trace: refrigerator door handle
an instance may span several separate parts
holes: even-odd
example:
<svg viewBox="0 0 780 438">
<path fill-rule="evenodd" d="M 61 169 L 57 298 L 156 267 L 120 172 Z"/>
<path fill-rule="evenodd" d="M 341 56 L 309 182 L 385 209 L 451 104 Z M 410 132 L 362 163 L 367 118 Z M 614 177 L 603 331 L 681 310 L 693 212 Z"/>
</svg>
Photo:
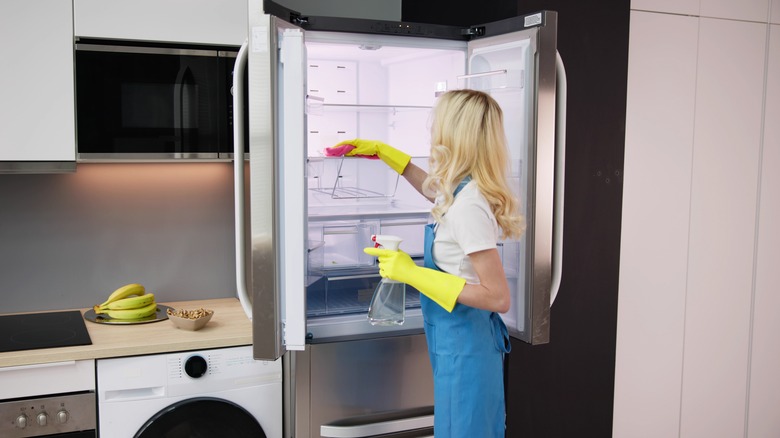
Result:
<svg viewBox="0 0 780 438">
<path fill-rule="evenodd" d="M 233 120 L 234 150 L 234 165 L 235 251 L 236 279 L 237 295 L 242 307 L 248 318 L 252 321 L 252 305 L 247 289 L 245 245 L 245 203 L 244 180 L 244 116 L 245 110 L 243 97 L 246 92 L 243 80 L 248 58 L 248 41 L 244 41 L 239 51 L 234 66 L 232 91 L 234 114 Z"/>
<path fill-rule="evenodd" d="M 565 162 L 567 99 L 567 81 L 565 69 L 560 53 L 556 51 L 556 110 L 557 114 L 556 119 L 555 171 L 554 194 L 553 233 L 551 292 L 550 290 L 550 305 L 552 305 L 560 288 L 562 273 L 563 250 L 564 194 Z"/>
</svg>

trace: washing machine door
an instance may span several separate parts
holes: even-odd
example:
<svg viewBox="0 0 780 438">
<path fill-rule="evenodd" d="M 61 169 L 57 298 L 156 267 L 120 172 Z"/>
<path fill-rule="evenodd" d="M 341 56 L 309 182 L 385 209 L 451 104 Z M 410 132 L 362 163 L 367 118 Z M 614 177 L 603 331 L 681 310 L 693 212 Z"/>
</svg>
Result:
<svg viewBox="0 0 780 438">
<path fill-rule="evenodd" d="M 165 408 L 157 413 L 144 424 L 136 434 L 134 438 L 222 438 L 226 437 L 237 438 L 267 438 L 262 427 L 252 415 L 239 405 L 226 400 L 209 397 L 200 397 L 180 401 Z"/>
</svg>

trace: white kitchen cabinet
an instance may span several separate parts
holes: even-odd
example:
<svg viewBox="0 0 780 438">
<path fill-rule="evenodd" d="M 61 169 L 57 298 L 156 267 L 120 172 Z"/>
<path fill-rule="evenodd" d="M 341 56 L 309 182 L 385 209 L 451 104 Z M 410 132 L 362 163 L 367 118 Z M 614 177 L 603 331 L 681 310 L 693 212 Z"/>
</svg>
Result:
<svg viewBox="0 0 780 438">
<path fill-rule="evenodd" d="M 732 20 L 700 18 L 693 159 L 688 249 L 688 270 L 683 364 L 680 437 L 744 436 L 749 357 L 755 235 L 762 121 L 766 44 L 766 24 Z"/>
<path fill-rule="evenodd" d="M 204 44 L 241 45 L 246 38 L 247 20 L 247 0 L 153 0 L 74 0 L 74 15 L 75 36 L 81 37 L 129 40 L 174 42 Z"/>
<path fill-rule="evenodd" d="M 56 0 L 3 0 L 0 4 L 0 48 L 6 63 L 0 69 L 0 145 L 0 162 L 75 162 L 75 131 L 72 5 L 70 1 Z"/>
<path fill-rule="evenodd" d="M 677 436 L 680 418 L 679 405 L 684 333 L 687 253 L 690 209 L 690 187 L 692 175 L 698 18 L 689 16 L 632 11 L 629 45 L 626 134 L 624 170 L 623 213 L 621 235 L 620 291 L 617 332 L 613 437 L 649 438 Z"/>
<path fill-rule="evenodd" d="M 777 226 L 780 221 L 780 175 L 777 171 L 780 167 L 780 126 L 777 122 L 780 118 L 780 26 L 774 24 L 770 29 L 770 34 L 764 122 L 764 137 L 762 153 L 761 182 L 755 276 L 754 320 L 753 318 L 749 397 L 748 432 L 750 437 L 775 437 L 780 429 L 780 419 L 777 415 L 777 408 L 780 404 L 780 380 L 777 372 L 780 368 L 780 344 L 777 339 L 780 328 L 780 320 L 777 316 L 777 311 L 780 307 L 780 294 L 777 286 L 780 282 L 780 272 L 777 268 L 777 262 L 780 258 L 780 231 Z"/>
<path fill-rule="evenodd" d="M 772 0 L 771 12 L 770 17 L 770 23 L 775 24 L 780 24 L 780 0 Z"/>
<path fill-rule="evenodd" d="M 772 27 L 770 48 L 767 52 L 767 18 L 760 22 L 677 15 L 634 10 L 631 15 L 623 208 L 615 384 L 614 437 L 773 436 L 780 427 L 775 411 L 780 401 L 780 382 L 776 371 L 780 365 L 780 348 L 776 343 L 780 325 L 775 314 L 780 302 L 777 292 L 780 237 L 774 226 L 780 219 L 780 181 L 774 174 L 780 163 L 780 131 L 774 122 L 780 117 L 777 25 Z"/>
</svg>

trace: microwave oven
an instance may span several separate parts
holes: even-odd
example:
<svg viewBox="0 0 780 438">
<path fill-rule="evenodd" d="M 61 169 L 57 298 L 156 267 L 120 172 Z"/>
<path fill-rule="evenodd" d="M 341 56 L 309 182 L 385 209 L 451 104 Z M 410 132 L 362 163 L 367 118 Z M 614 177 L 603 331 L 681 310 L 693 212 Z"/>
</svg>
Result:
<svg viewBox="0 0 780 438">
<path fill-rule="evenodd" d="M 122 41 L 91 40 L 79 39 L 75 46 L 75 70 L 77 137 L 77 160 L 82 162 L 99 161 L 156 161 L 173 159 L 228 160 L 232 158 L 233 142 L 233 100 L 231 91 L 233 68 L 238 51 L 238 47 L 176 46 L 151 43 L 140 44 Z"/>
</svg>

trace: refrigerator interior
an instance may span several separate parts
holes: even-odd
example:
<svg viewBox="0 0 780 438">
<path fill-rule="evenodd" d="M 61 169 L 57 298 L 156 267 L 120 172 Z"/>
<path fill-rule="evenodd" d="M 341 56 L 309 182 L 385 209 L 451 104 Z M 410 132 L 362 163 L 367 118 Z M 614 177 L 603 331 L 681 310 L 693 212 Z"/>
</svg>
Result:
<svg viewBox="0 0 780 438">
<path fill-rule="evenodd" d="M 371 245 L 371 234 L 394 234 L 404 238 L 401 249 L 422 261 L 423 227 L 429 220 L 431 204 L 380 160 L 326 157 L 322 150 L 341 141 L 356 138 L 381 140 L 410 154 L 417 165 L 427 169 L 432 108 L 440 92 L 458 88 L 474 88 L 489 92 L 502 106 L 511 153 L 511 185 L 521 200 L 526 199 L 525 165 L 532 125 L 529 106 L 533 99 L 530 69 L 533 58 L 528 39 L 469 50 L 465 42 L 385 36 L 344 34 L 308 31 L 306 35 L 307 80 L 306 93 L 308 241 L 307 316 L 310 329 L 320 321 L 349 318 L 365 320 L 368 305 L 379 278 L 374 258 L 364 254 L 361 249 Z M 511 310 L 503 316 L 506 322 L 522 331 L 525 323 L 525 269 L 524 240 L 499 242 L 499 249 L 514 298 Z M 419 294 L 408 286 L 407 313 L 419 312 Z"/>
</svg>

